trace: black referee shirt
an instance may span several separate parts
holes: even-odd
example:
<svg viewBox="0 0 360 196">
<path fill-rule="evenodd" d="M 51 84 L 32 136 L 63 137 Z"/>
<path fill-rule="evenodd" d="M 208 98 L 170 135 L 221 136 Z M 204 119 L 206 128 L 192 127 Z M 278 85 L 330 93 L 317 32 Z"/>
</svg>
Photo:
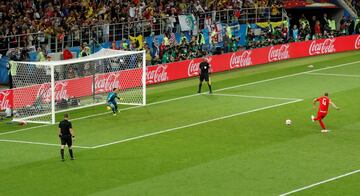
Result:
<svg viewBox="0 0 360 196">
<path fill-rule="evenodd" d="M 67 120 L 63 120 L 59 123 L 59 127 L 61 130 L 61 135 L 64 136 L 71 135 L 70 128 L 71 130 L 72 126 L 71 122 L 70 122 Z"/>
<path fill-rule="evenodd" d="M 210 67 L 209 63 L 208 63 L 204 61 L 200 63 L 199 67 L 201 71 L 201 74 L 208 74 L 209 72 L 209 65 Z"/>
</svg>

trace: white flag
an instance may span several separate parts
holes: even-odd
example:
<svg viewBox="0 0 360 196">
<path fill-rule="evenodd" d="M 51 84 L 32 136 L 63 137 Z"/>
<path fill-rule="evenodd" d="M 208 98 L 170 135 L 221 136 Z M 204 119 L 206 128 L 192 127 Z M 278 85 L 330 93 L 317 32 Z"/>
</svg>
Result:
<svg viewBox="0 0 360 196">
<path fill-rule="evenodd" d="M 180 15 L 178 16 L 180 25 L 181 27 L 181 31 L 189 31 L 194 30 L 195 26 L 195 18 L 193 14 L 189 14 L 191 15 Z"/>
</svg>

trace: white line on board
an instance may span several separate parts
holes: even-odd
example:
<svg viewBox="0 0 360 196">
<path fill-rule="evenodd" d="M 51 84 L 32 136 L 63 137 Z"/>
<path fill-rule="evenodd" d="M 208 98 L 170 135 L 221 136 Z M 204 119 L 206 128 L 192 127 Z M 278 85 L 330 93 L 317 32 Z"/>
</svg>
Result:
<svg viewBox="0 0 360 196">
<path fill-rule="evenodd" d="M 285 196 L 298 192 L 314 187 L 322 184 L 336 180 L 347 176 L 352 175 L 356 173 L 360 172 L 360 168 L 359 170 L 357 170 L 338 176 L 322 181 L 306 186 L 289 192 L 278 195 L 281 196 Z"/>
</svg>

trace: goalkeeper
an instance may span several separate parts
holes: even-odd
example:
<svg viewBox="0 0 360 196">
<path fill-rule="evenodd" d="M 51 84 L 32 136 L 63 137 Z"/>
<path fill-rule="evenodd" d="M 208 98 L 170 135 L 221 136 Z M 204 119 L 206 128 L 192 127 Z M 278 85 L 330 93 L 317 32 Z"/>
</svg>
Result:
<svg viewBox="0 0 360 196">
<path fill-rule="evenodd" d="M 117 88 L 115 88 L 108 94 L 107 99 L 108 108 L 110 107 L 112 109 L 114 117 L 115 115 L 116 117 L 116 113 L 119 113 L 116 100 L 117 99 L 121 100 L 119 96 L 118 98 L 117 92 L 118 92 Z"/>
</svg>

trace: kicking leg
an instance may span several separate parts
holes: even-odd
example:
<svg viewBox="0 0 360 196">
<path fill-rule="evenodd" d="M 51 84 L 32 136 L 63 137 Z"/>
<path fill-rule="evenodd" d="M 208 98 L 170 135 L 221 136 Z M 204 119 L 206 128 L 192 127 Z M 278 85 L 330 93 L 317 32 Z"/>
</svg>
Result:
<svg viewBox="0 0 360 196">
<path fill-rule="evenodd" d="M 323 130 L 326 130 L 325 125 L 322 120 L 323 119 L 319 119 L 320 126 L 321 126 Z"/>
<path fill-rule="evenodd" d="M 319 123 L 322 129 L 322 132 L 327 132 L 326 129 L 325 124 L 324 124 L 322 119 L 325 117 L 318 115 L 317 117 L 312 120 L 317 121 L 319 121 Z"/>
</svg>

